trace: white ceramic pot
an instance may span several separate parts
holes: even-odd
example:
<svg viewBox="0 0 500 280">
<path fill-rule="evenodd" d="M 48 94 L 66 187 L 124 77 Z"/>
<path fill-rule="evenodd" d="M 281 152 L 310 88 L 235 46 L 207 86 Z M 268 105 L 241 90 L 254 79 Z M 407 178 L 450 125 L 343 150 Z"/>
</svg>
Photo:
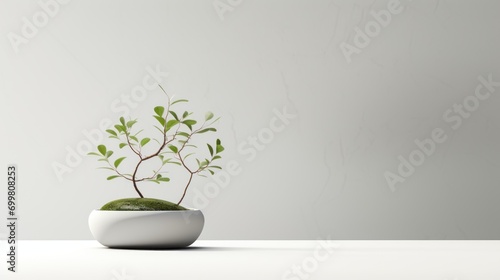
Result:
<svg viewBox="0 0 500 280">
<path fill-rule="evenodd" d="M 195 209 L 187 209 L 189 210 L 167 211 L 110 211 L 96 210 L 92 211 L 89 217 L 89 227 L 95 239 L 103 245 L 112 248 L 147 248 L 152 249 L 175 248 L 182 248 L 190 245 L 198 238 L 202 231 L 204 224 L 204 217 L 202 211 Z"/>
</svg>

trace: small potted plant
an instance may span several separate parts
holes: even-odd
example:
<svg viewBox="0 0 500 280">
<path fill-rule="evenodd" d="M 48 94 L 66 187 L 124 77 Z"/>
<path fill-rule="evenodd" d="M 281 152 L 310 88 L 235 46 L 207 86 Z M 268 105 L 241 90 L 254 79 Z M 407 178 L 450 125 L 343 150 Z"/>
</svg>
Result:
<svg viewBox="0 0 500 280">
<path fill-rule="evenodd" d="M 131 185 L 137 194 L 138 198 L 125 198 L 112 201 L 107 203 L 99 209 L 92 211 L 89 217 L 89 226 L 93 235 L 102 245 L 113 248 L 177 248 L 189 246 L 199 237 L 204 225 L 204 216 L 200 210 L 182 207 L 181 204 L 194 177 L 199 176 L 213 175 L 216 170 L 221 168 L 213 163 L 221 158 L 220 154 L 224 149 L 219 138 L 212 143 L 206 143 L 205 156 L 201 156 L 199 148 L 190 142 L 200 134 L 217 132 L 213 125 L 218 120 L 211 111 L 206 113 L 203 122 L 196 121 L 192 116 L 192 112 L 185 112 L 175 111 L 176 104 L 189 101 L 185 99 L 172 100 L 160 85 L 160 89 L 167 95 L 167 106 L 158 106 L 154 108 L 154 127 L 159 135 L 158 139 L 141 136 L 142 130 L 137 131 L 136 126 L 137 120 L 120 117 L 119 122 L 107 131 L 109 138 L 116 140 L 119 151 L 127 150 L 132 157 L 122 156 L 104 145 L 98 145 L 97 151 L 88 153 L 96 158 L 105 165 L 98 168 L 109 170 L 113 173 L 106 180 L 122 179 Z M 169 183 L 170 179 L 167 166 L 176 166 L 185 171 L 189 176 L 179 200 L 175 203 L 164 200 L 145 197 L 138 186 L 148 181 L 159 184 Z M 146 176 L 141 176 L 145 164 L 157 166 Z M 131 172 L 124 172 L 122 164 L 125 160 L 133 163 Z M 149 144 L 151 152 L 146 154 L 144 147 Z M 154 141 L 157 145 L 151 150 Z"/>
</svg>

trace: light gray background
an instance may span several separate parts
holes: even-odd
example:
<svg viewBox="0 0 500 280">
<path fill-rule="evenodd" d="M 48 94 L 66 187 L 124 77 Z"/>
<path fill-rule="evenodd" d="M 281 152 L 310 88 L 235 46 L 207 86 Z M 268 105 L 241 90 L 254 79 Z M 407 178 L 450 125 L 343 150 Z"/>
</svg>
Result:
<svg viewBox="0 0 500 280">
<path fill-rule="evenodd" d="M 242 171 L 203 207 L 207 220 L 201 239 L 496 239 L 500 237 L 499 169 L 500 155 L 500 88 L 454 131 L 443 118 L 444 112 L 474 93 L 479 77 L 492 75 L 493 80 L 500 81 L 499 1 L 401 1 L 402 10 L 348 63 L 339 46 L 343 42 L 353 44 L 356 27 L 363 28 L 374 19 L 370 12 L 386 9 L 387 1 L 232 1 L 234 6 L 220 18 L 211 1 L 86 1 L 74 0 L 60 7 L 60 11 L 15 53 L 8 38 L 10 31 L 20 35 L 24 17 L 30 18 L 42 8 L 34 1 L 0 1 L 0 78 L 2 133 L 0 139 L 2 170 L 11 162 L 19 165 L 20 238 L 25 239 L 92 239 L 86 222 L 90 211 L 113 199 L 135 196 L 131 186 L 117 180 L 108 182 L 94 159 L 86 158 L 59 182 L 52 168 L 54 161 L 65 165 L 66 147 L 74 148 L 86 139 L 81 131 L 96 129 L 103 118 L 117 120 L 121 114 L 111 109 L 112 104 L 141 84 L 149 66 L 171 74 L 161 82 L 171 94 L 192 100 L 190 109 L 197 111 L 210 110 L 223 117 L 217 128 L 226 147 L 223 163 L 237 161 Z M 392 191 L 384 176 L 385 171 L 397 172 L 399 154 L 406 158 L 416 147 L 414 140 L 428 138 L 434 128 L 442 128 L 448 137 L 414 173 Z M 265 131 L 277 111 L 284 108 L 296 117 L 252 158 L 237 149 L 249 138 Z M 130 114 L 148 123 L 152 108 L 165 100 L 160 92 L 154 89 Z M 146 185 L 141 188 L 148 195 L 177 201 L 182 187 L 174 182 L 168 186 Z M 197 178 L 185 202 L 187 206 L 196 206 L 194 190 L 203 190 L 213 179 Z M 0 206 L 4 213 L 6 192 L 2 190 Z M 5 171 L 1 171 L 1 182 L 6 182 Z M 0 227 L 0 234 L 5 238 L 6 228 Z"/>
</svg>

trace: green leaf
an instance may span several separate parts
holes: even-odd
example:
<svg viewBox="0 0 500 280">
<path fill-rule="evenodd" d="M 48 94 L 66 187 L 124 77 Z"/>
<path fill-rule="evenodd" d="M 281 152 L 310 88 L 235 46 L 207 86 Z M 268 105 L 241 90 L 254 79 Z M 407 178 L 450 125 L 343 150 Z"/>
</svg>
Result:
<svg viewBox="0 0 500 280">
<path fill-rule="evenodd" d="M 224 151 L 224 147 L 221 145 L 217 145 L 216 148 L 216 152 L 217 154 L 223 151 Z"/>
<path fill-rule="evenodd" d="M 119 146 L 120 150 L 121 149 L 129 144 L 125 143 L 120 143 Z"/>
<path fill-rule="evenodd" d="M 194 120 L 185 120 L 181 123 L 183 123 L 187 125 L 191 125 L 191 126 L 196 124 L 197 122 Z"/>
<path fill-rule="evenodd" d="M 218 155 L 215 156 L 211 159 L 214 160 L 219 159 L 222 157 Z"/>
<path fill-rule="evenodd" d="M 184 155 L 184 160 L 190 156 L 196 153 L 190 153 L 188 154 L 185 156 Z"/>
<path fill-rule="evenodd" d="M 119 175 L 114 175 L 107 177 L 107 180 L 110 180 L 120 177 Z"/>
<path fill-rule="evenodd" d="M 171 105 L 173 105 L 177 103 L 184 102 L 188 102 L 188 100 L 184 99 L 181 99 L 177 100 L 171 103 Z"/>
<path fill-rule="evenodd" d="M 161 177 L 157 179 L 159 181 L 164 182 L 168 182 L 171 180 L 167 177 Z"/>
<path fill-rule="evenodd" d="M 96 148 L 98 148 L 98 150 L 101 154 L 101 155 L 105 156 L 106 154 L 106 152 L 107 150 L 105 145 L 100 145 Z"/>
<path fill-rule="evenodd" d="M 110 150 L 106 152 L 106 158 L 109 158 L 113 153 L 114 152 Z"/>
<path fill-rule="evenodd" d="M 114 171 L 114 169 L 109 167 L 98 167 L 98 169 L 103 169 L 110 170 Z"/>
<path fill-rule="evenodd" d="M 166 124 L 166 131 L 170 130 L 173 126 L 177 125 L 180 122 L 177 120 L 169 120 Z"/>
<path fill-rule="evenodd" d="M 157 121 L 164 127 L 165 127 L 165 119 L 159 116 L 155 116 L 157 115 L 154 116 Z"/>
<path fill-rule="evenodd" d="M 125 125 L 125 121 L 124 117 L 120 117 L 120 122 L 124 127 Z"/>
<path fill-rule="evenodd" d="M 169 145 L 168 147 L 172 152 L 177 153 L 178 153 L 178 148 L 177 147 L 173 145 Z"/>
<path fill-rule="evenodd" d="M 212 174 L 210 175 L 214 175 L 214 171 L 213 171 L 209 169 L 207 170 Z"/>
<path fill-rule="evenodd" d="M 90 152 L 86 154 L 89 155 L 100 156 L 102 155 L 94 152 Z"/>
<path fill-rule="evenodd" d="M 214 116 L 215 115 L 211 112 L 207 112 L 205 115 L 205 120 L 207 121 L 213 118 Z"/>
<path fill-rule="evenodd" d="M 130 120 L 132 121 L 128 121 L 126 124 L 127 127 L 130 128 L 136 123 L 138 122 L 135 120 Z"/>
<path fill-rule="evenodd" d="M 216 140 L 216 145 L 221 145 L 221 140 L 219 139 Z"/>
<path fill-rule="evenodd" d="M 155 125 L 154 127 L 162 134 L 164 133 L 164 128 L 162 129 Z"/>
<path fill-rule="evenodd" d="M 126 130 L 125 126 L 119 125 L 118 124 L 114 126 L 116 128 L 118 132 L 125 132 Z"/>
<path fill-rule="evenodd" d="M 201 167 L 199 168 L 202 168 L 208 165 L 209 161 L 208 163 L 208 160 L 203 160 L 199 166 Z"/>
<path fill-rule="evenodd" d="M 145 138 L 141 140 L 140 144 L 141 146 L 145 146 L 149 141 L 150 143 L 150 138 Z"/>
<path fill-rule="evenodd" d="M 114 136 L 117 136 L 117 134 L 114 130 L 110 129 L 108 129 L 105 131 Z"/>
<path fill-rule="evenodd" d="M 211 156 L 213 156 L 213 149 L 211 145 L 209 144 L 207 144 L 209 151 Z"/>
<path fill-rule="evenodd" d="M 217 118 L 210 123 L 210 125 L 216 122 L 221 118 L 219 117 Z"/>
<path fill-rule="evenodd" d="M 137 137 L 133 136 L 129 136 L 130 139 L 136 141 L 134 142 L 139 142 Z"/>
<path fill-rule="evenodd" d="M 197 132 L 197 133 L 201 133 L 199 134 L 204 133 L 210 131 L 216 132 L 216 129 L 214 128 L 206 128 L 204 129 L 203 129 Z"/>
<path fill-rule="evenodd" d="M 119 168 L 118 167 L 120 164 L 126 157 L 121 157 L 114 161 L 114 164 L 115 168 Z"/>
<path fill-rule="evenodd" d="M 191 137 L 189 136 L 191 135 L 185 132 L 178 132 L 177 135 L 183 136 L 187 138 Z"/>
<path fill-rule="evenodd" d="M 189 114 L 186 110 L 183 114 L 183 119 L 187 117 Z"/>
<path fill-rule="evenodd" d="M 197 122 L 194 120 L 184 120 L 182 123 L 186 125 L 186 127 L 187 125 L 189 129 L 192 130 L 192 126 L 196 124 Z"/>
<path fill-rule="evenodd" d="M 171 113 L 173 117 L 177 120 L 179 120 L 178 116 L 177 115 L 174 111 L 169 111 L 170 115 Z"/>
<path fill-rule="evenodd" d="M 154 108 L 154 111 L 158 116 L 162 117 L 165 110 L 166 109 L 162 106 L 158 106 Z"/>
<path fill-rule="evenodd" d="M 224 147 L 221 145 L 217 145 L 216 148 L 216 152 L 217 154 L 222 152 L 223 150 L 224 152 Z"/>
<path fill-rule="evenodd" d="M 216 166 L 212 165 L 207 168 L 211 168 L 222 169 L 220 166 Z"/>
<path fill-rule="evenodd" d="M 180 162 L 172 161 L 170 160 L 172 159 L 166 159 L 168 160 L 164 160 L 163 163 L 162 161 L 163 165 L 168 164 L 175 164 L 181 166 L 181 163 Z"/>
</svg>

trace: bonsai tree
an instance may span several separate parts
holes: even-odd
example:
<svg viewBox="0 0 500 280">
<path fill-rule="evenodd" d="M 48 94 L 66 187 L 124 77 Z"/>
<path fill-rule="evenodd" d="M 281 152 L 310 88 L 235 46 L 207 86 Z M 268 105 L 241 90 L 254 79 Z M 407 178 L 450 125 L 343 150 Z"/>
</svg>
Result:
<svg viewBox="0 0 500 280">
<path fill-rule="evenodd" d="M 220 118 L 214 118 L 214 114 L 210 112 L 206 113 L 202 122 L 195 120 L 192 116 L 192 112 L 184 111 L 183 113 L 174 111 L 175 104 L 189 101 L 185 99 L 172 100 L 160 84 L 160 88 L 167 97 L 167 106 L 155 106 L 153 116 L 157 123 L 154 127 L 158 130 L 158 138 L 140 137 L 142 130 L 136 131 L 137 118 L 127 120 L 121 116 L 118 123 L 106 131 L 111 139 L 115 139 L 118 147 L 122 151 L 127 148 L 134 158 L 123 156 L 116 156 L 115 151 L 102 144 L 97 146 L 97 151 L 88 154 L 97 157 L 99 162 L 103 162 L 105 166 L 98 167 L 113 172 L 106 180 L 112 180 L 120 178 L 129 182 L 140 198 L 115 200 L 103 206 L 100 210 L 183 210 L 187 208 L 180 206 L 192 181 L 195 176 L 205 176 L 209 174 L 213 175 L 215 170 L 222 168 L 213 163 L 221 158 L 220 154 L 224 149 L 219 138 L 212 144 L 206 143 L 208 157 L 197 156 L 199 148 L 191 143 L 197 135 L 216 131 L 213 125 Z M 142 182 L 166 183 L 170 181 L 167 172 L 167 165 L 179 165 L 190 175 L 184 187 L 182 195 L 176 204 L 162 200 L 145 198 L 139 187 Z M 140 177 L 139 172 L 146 161 L 154 161 L 157 166 L 148 176 Z M 127 173 L 120 168 L 121 163 L 126 160 L 134 160 L 134 169 Z M 153 141 L 157 143 L 154 151 L 148 154 L 144 152 L 144 147 Z"/>
</svg>

